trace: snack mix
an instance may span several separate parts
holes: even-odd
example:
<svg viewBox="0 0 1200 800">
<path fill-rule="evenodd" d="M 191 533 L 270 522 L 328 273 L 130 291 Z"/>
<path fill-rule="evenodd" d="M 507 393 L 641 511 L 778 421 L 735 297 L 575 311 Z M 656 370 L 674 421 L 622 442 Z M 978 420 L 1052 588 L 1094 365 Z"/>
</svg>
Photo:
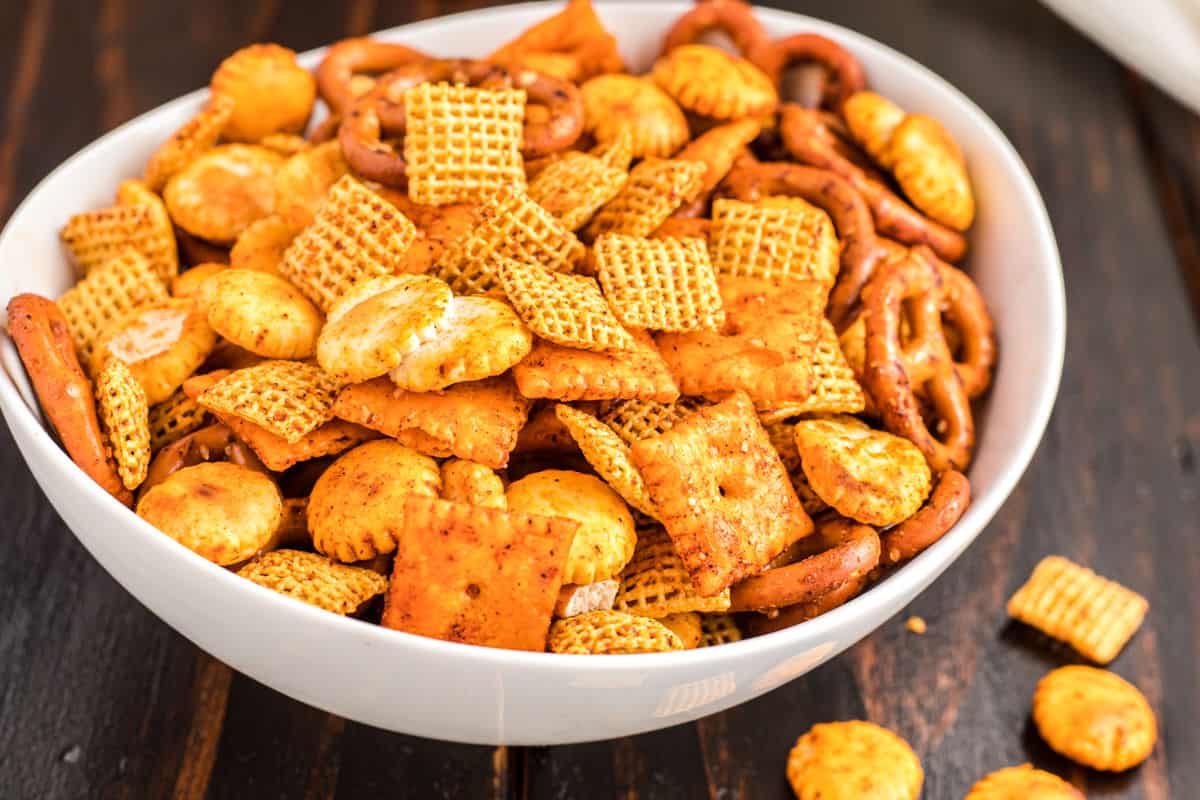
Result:
<svg viewBox="0 0 1200 800">
<path fill-rule="evenodd" d="M 653 65 L 632 72 L 588 0 L 574 0 L 485 59 L 446 57 L 364 37 L 337 42 L 312 74 L 282 45 L 253 44 L 224 59 L 213 75 L 207 101 L 151 155 L 142 176 L 115 187 L 113 205 L 63 219 L 61 238 L 79 281 L 57 300 L 21 294 L 9 306 L 9 327 L 49 422 L 76 463 L 111 494 L 182 545 L 262 586 L 331 611 L 412 633 L 478 645 L 577 654 L 657 652 L 723 644 L 797 623 L 841 605 L 943 537 L 969 506 L 975 399 L 988 389 L 996 356 L 992 322 L 972 278 L 958 268 L 975 208 L 967 166 L 951 134 L 934 119 L 869 91 L 855 56 L 819 35 L 772 40 L 743 2 L 705 0 L 674 23 Z M 821 74 L 821 89 L 811 98 L 788 98 L 782 76 L 797 64 Z M 730 34 L 734 52 L 699 41 L 713 27 Z"/>
<path fill-rule="evenodd" d="M 56 301 L 27 293 L 8 304 L 8 326 L 49 423 L 75 464 L 112 495 L 183 546 L 265 588 L 332 612 L 455 643 L 567 654 L 659 653 L 728 644 L 803 622 L 845 603 L 943 537 L 969 507 L 975 400 L 988 391 L 997 354 L 992 322 L 980 292 L 961 266 L 976 208 L 967 163 L 952 134 L 932 117 L 868 90 L 863 66 L 838 43 L 813 33 L 774 39 L 740 0 L 701 0 L 672 26 L 653 65 L 632 73 L 588 0 L 573 1 L 485 59 L 448 58 L 364 37 L 337 42 L 311 75 L 286 47 L 252 44 L 219 64 L 206 103 L 151 156 L 141 177 L 116 186 L 113 205 L 64 219 L 60 237 L 79 280 Z M 1050 747 L 1097 770 L 1124 770 L 1146 759 L 1156 740 L 1155 716 L 1138 690 L 1110 673 L 1080 665 L 1051 672 L 1036 689 L 1033 718 Z M 918 798 L 924 770 L 902 738 L 868 722 L 819 724 L 798 739 L 786 775 L 800 798 Z M 1061 558 L 1049 558 L 1011 601 L 1010 613 L 1105 665 L 1135 632 L 1147 609 L 1143 598 Z M 1000 769 L 976 783 L 968 798 L 1083 797 L 1060 778 L 1025 765 Z M 784 74 L 797 65 L 810 70 L 808 98 L 787 97 Z M 727 33 L 733 52 L 700 42 L 714 28 Z"/>
</svg>

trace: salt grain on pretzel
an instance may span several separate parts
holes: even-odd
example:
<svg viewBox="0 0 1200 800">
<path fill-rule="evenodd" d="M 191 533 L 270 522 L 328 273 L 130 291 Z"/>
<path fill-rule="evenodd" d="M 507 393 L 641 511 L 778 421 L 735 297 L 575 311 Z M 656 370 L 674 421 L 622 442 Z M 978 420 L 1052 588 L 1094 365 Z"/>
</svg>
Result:
<svg viewBox="0 0 1200 800">
<path fill-rule="evenodd" d="M 480 200 L 500 186 L 524 187 L 524 178 L 521 153 L 526 98 L 524 91 L 508 90 L 495 91 L 445 84 L 423 84 L 407 91 L 404 96 L 407 118 L 404 146 L 409 197 L 416 202 L 437 205 Z"/>
<path fill-rule="evenodd" d="M 690 612 L 719 613 L 728 610 L 730 603 L 729 590 L 724 590 L 712 596 L 701 595 L 694 586 L 689 573 L 665 530 L 659 527 L 640 528 L 634 556 L 622 572 L 620 589 L 613 605 L 613 609 L 640 616 L 659 618 L 673 614 Z"/>
<path fill-rule="evenodd" d="M 493 470 L 481 464 L 457 458 L 448 460 L 441 465 L 442 492 L 441 497 L 446 500 L 479 506 L 507 509 L 504 481 Z"/>
<path fill-rule="evenodd" d="M 415 495 L 437 498 L 442 486 L 439 468 L 432 459 L 396 442 L 387 439 L 361 445 L 340 456 L 321 476 L 313 487 L 307 511 L 308 524 L 316 551 L 344 562 L 356 562 L 393 552 L 405 529 L 404 504 L 408 496 Z"/>
<path fill-rule="evenodd" d="M 93 386 L 80 366 L 67 317 L 53 301 L 33 294 L 20 294 L 11 299 L 7 307 L 8 329 L 46 417 L 71 459 L 102 488 L 128 506 L 133 497 L 123 485 L 110 449 L 100 429 Z"/>
<path fill-rule="evenodd" d="M 169 179 L 198 155 L 215 146 L 234 109 L 233 98 L 223 95 L 213 95 L 199 112 L 173 133 L 169 139 L 159 146 L 149 160 L 143 172 L 143 179 L 151 191 L 160 191 Z"/>
<path fill-rule="evenodd" d="M 496 469 L 505 467 L 518 435 L 527 418 L 531 402 L 519 394 L 510 377 L 500 376 L 478 381 L 455 384 L 439 392 L 409 392 L 398 388 L 386 378 L 348 386 L 339 395 L 333 411 L 336 416 L 406 442 L 420 450 L 439 457 L 454 455 Z"/>
<path fill-rule="evenodd" d="M 800 420 L 793 427 L 798 452 L 809 484 L 820 498 L 844 516 L 857 521 L 880 527 L 895 525 L 911 517 L 922 505 L 931 490 L 931 473 L 920 450 L 906 440 L 883 431 L 874 430 L 865 423 L 853 417 Z"/>
<path fill-rule="evenodd" d="M 58 306 L 67 320 L 82 365 L 89 369 L 96 341 L 110 324 L 143 304 L 168 300 L 166 288 L 145 258 L 134 250 L 128 249 L 94 269 L 58 299 Z"/>
<path fill-rule="evenodd" d="M 136 505 L 138 515 L 170 537 L 210 561 L 225 566 L 240 563 L 253 556 L 269 542 L 282 518 L 282 501 L 277 487 L 271 478 L 250 468 L 230 463 L 215 462 L 195 465 L 176 472 L 144 494 Z"/>
<path fill-rule="evenodd" d="M 705 244 L 695 239 L 673 239 L 651 240 L 617 234 L 605 234 L 597 239 L 593 250 L 600 283 L 608 300 L 621 323 L 629 327 L 665 331 L 720 330 L 725 320 L 715 274 Z"/>
<path fill-rule="evenodd" d="M 698 196 L 707 168 L 700 162 L 664 159 L 647 159 L 638 164 L 630 173 L 628 181 L 619 193 L 594 216 L 586 229 L 586 237 L 593 240 L 606 233 L 616 233 L 634 236 L 647 236 L 655 230 L 680 206 L 693 200 Z"/>
<path fill-rule="evenodd" d="M 607 655 L 667 652 L 684 649 L 683 643 L 676 634 L 656 620 L 615 611 L 596 611 L 555 621 L 551 628 L 548 649 L 553 653 Z"/>
<path fill-rule="evenodd" d="M 532 651 L 545 650 L 554 605 L 563 579 L 563 567 L 577 524 L 571 521 L 453 503 L 421 497 L 410 497 L 403 508 L 407 529 L 398 549 L 381 622 L 382 626 L 455 642 Z"/>
<path fill-rule="evenodd" d="M 551 272 L 541 267 L 509 259 L 500 263 L 498 271 L 499 282 L 512 305 L 525 323 L 539 337 L 564 346 L 596 351 L 633 349 L 634 341 L 612 312 L 594 278 Z"/>
<path fill-rule="evenodd" d="M 731 199 L 717 199 L 713 205 L 713 222 L 708 239 L 714 268 L 722 274 L 760 278 L 779 283 L 797 279 L 817 281 L 831 288 L 836 280 L 839 268 L 839 243 L 832 222 L 823 210 L 807 204 L 770 207 Z"/>
<path fill-rule="evenodd" d="M 236 52 L 224 60 L 212 76 L 210 87 L 213 95 L 230 98 L 234 104 L 232 114 L 221 131 L 225 139 L 238 142 L 256 142 L 270 134 L 279 132 L 298 133 L 303 131 L 311 114 L 316 95 L 316 83 L 312 75 L 297 63 L 294 51 L 275 44 L 253 44 Z"/>
<path fill-rule="evenodd" d="M 369 569 L 335 563 L 320 555 L 297 550 L 282 549 L 263 554 L 238 570 L 237 574 L 256 584 L 330 612 L 345 616 L 356 612 L 369 601 L 386 591 L 387 578 Z"/>
<path fill-rule="evenodd" d="M 333 418 L 333 404 L 339 388 L 339 383 L 317 367 L 299 362 L 274 360 L 232 372 L 199 395 L 196 402 L 214 413 L 233 415 L 253 423 L 291 443 L 295 443 Z"/>
<path fill-rule="evenodd" d="M 654 506 L 641 475 L 632 462 L 628 446 L 606 425 L 588 413 L 559 403 L 555 408 L 556 417 L 565 427 L 587 461 L 601 478 L 631 506 L 650 517 L 656 517 Z"/>
<path fill-rule="evenodd" d="M 801 507 L 779 457 L 755 415 L 752 402 L 744 393 L 737 393 L 720 404 L 697 411 L 660 436 L 640 440 L 631 446 L 633 464 L 640 470 L 656 508 L 700 594 L 710 596 L 755 573 L 791 543 L 811 533 L 813 524 Z"/>
<path fill-rule="evenodd" d="M 617 576 L 633 555 L 637 538 L 632 517 L 621 497 L 602 481 L 593 476 L 568 470 L 544 470 L 532 473 L 510 484 L 505 493 L 508 507 L 511 511 L 574 520 L 578 525 L 563 572 L 563 582 L 578 584 L 608 579 Z"/>
<path fill-rule="evenodd" d="M 569 271 L 584 257 L 585 247 L 565 226 L 523 192 L 503 188 L 482 205 L 477 223 L 470 232 L 448 245 L 435 263 L 431 274 L 445 280 L 457 294 L 484 293 L 499 286 L 498 265 L 509 259 L 554 271 Z"/>
<path fill-rule="evenodd" d="M 655 63 L 651 73 L 654 80 L 686 110 L 710 119 L 729 120 L 761 116 L 771 112 L 779 101 L 775 86 L 769 77 L 748 60 L 731 55 L 717 47 L 701 44 L 685 44 L 665 54 Z"/>
<path fill-rule="evenodd" d="M 172 299 L 159 302 L 142 304 L 130 312 L 110 322 L 94 343 L 93 362 L 102 364 L 111 357 L 120 358 L 125 363 L 144 390 L 149 404 L 154 405 L 166 399 L 204 363 L 216 344 L 217 334 L 209 325 L 203 313 L 189 301 Z"/>
<path fill-rule="evenodd" d="M 601 75 L 585 82 L 580 89 L 584 105 L 584 130 L 603 145 L 623 136 L 632 136 L 632 153 L 635 158 L 667 158 L 677 151 L 690 139 L 687 121 L 677 103 L 650 80 L 629 75 Z"/>
<path fill-rule="evenodd" d="M 675 381 L 649 335 L 643 331 L 630 331 L 634 344 L 628 350 L 596 352 L 567 347 L 536 338 L 529 354 L 513 368 L 513 375 L 522 394 L 527 397 L 571 401 L 640 399 L 670 402 L 678 397 L 679 391 Z"/>
<path fill-rule="evenodd" d="M 216 147 L 198 156 L 169 179 L 163 191 L 163 197 L 174 223 L 187 232 L 202 239 L 219 244 L 231 244 L 252 223 L 274 212 L 274 175 L 284 161 L 283 157 L 268 149 L 253 145 L 229 144 Z"/>
<path fill-rule="evenodd" d="M 358 282 L 390 274 L 417 235 L 416 227 L 395 207 L 350 176 L 344 176 L 331 189 L 315 220 L 289 246 L 280 265 L 280 272 L 326 312 Z"/>
<path fill-rule="evenodd" d="M 598 157 L 583 153 L 569 152 L 543 170 L 529 183 L 528 193 L 531 198 L 557 218 L 566 229 L 574 231 L 584 226 L 599 209 L 614 198 L 624 186 L 628 177 L 626 171 L 606 164 Z"/>
<path fill-rule="evenodd" d="M 1009 615 L 1045 633 L 1070 645 L 1086 657 L 1100 664 L 1107 664 L 1113 660 L 1141 625 L 1149 605 L 1144 597 L 1113 581 L 1105 579 L 1088 569 L 1059 556 L 1048 556 L 1040 562 L 1028 580 L 1010 599 L 1007 607 Z"/>
</svg>

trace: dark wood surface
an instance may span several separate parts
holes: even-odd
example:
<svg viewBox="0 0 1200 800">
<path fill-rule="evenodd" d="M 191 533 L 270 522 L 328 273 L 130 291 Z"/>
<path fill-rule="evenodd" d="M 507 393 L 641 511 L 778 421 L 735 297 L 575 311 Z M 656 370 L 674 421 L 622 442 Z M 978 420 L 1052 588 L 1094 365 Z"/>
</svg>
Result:
<svg viewBox="0 0 1200 800">
<path fill-rule="evenodd" d="M 977 777 L 997 767 L 1033 760 L 1101 798 L 1192 798 L 1200 791 L 1200 563 L 1197 460 L 1200 447 L 1200 358 L 1196 309 L 1200 307 L 1200 126 L 1196 118 L 1118 64 L 1031 0 L 871 2 L 867 0 L 809 0 L 776 4 L 852 26 L 921 60 L 976 100 L 1007 133 L 1034 174 L 1054 220 L 1070 297 L 1067 363 L 1058 406 L 1037 458 L 1011 499 L 977 543 L 912 607 L 832 663 L 757 701 L 698 722 L 630 739 L 568 747 L 517 749 L 457 746 L 377 731 L 298 704 L 215 662 L 144 610 L 85 554 L 34 484 L 5 430 L 0 438 L 0 798 L 242 798 L 505 797 L 754 798 L 790 796 L 782 773 L 786 754 L 796 736 L 815 722 L 858 717 L 889 725 L 911 741 L 926 767 L 925 798 L 959 798 Z M 0 221 L 49 169 L 104 130 L 204 82 L 223 55 L 253 40 L 275 40 L 301 51 L 333 39 L 485 3 L 329 1 L 10 0 L 0 4 Z M 1146 594 L 1153 607 L 1147 623 L 1112 668 L 1140 685 L 1160 714 L 1163 740 L 1148 763 L 1127 776 L 1105 777 L 1072 766 L 1040 744 L 1027 719 L 1031 692 L 1043 672 L 1070 659 L 1004 619 L 1003 603 L 1041 556 L 1054 552 L 1074 557 Z M 908 613 L 924 616 L 930 631 L 919 638 L 902 626 Z"/>
</svg>

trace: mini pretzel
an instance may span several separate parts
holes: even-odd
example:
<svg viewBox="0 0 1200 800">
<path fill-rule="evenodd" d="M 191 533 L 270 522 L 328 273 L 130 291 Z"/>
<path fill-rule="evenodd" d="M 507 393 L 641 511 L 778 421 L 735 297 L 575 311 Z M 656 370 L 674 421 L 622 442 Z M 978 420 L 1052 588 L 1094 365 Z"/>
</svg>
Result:
<svg viewBox="0 0 1200 800">
<path fill-rule="evenodd" d="M 926 505 L 910 518 L 886 531 L 880 535 L 882 550 L 880 560 L 880 565 L 887 566 L 911 559 L 936 542 L 955 525 L 970 503 L 971 491 L 970 482 L 961 472 L 947 471 L 941 475 Z"/>
<path fill-rule="evenodd" d="M 363 83 L 355 79 L 370 73 L 379 74 L 415 63 L 429 60 L 430 56 L 418 50 L 400 44 L 384 42 L 367 37 L 357 37 L 339 41 L 330 47 L 316 71 L 316 78 L 319 93 L 330 109 L 332 115 L 342 114 L 364 93 L 362 89 Z"/>
<path fill-rule="evenodd" d="M 771 45 L 768 34 L 756 17 L 752 6 L 739 0 L 700 0 L 693 8 L 682 16 L 669 31 L 664 42 L 662 53 L 666 54 L 677 47 L 695 42 L 708 32 L 718 30 L 726 34 L 743 56 L 749 58 Z"/>
<path fill-rule="evenodd" d="M 865 575 L 851 580 L 813 601 L 802 603 L 786 608 L 762 614 L 751 614 L 742 618 L 742 623 L 748 635 L 757 637 L 778 631 L 813 619 L 837 608 L 853 599 L 865 590 L 870 582 L 870 577 Z"/>
<path fill-rule="evenodd" d="M 365 178 L 399 188 L 406 185 L 404 157 L 380 137 L 401 135 L 406 127 L 406 112 L 402 101 L 405 90 L 424 83 L 441 82 L 471 85 L 489 89 L 509 88 L 525 90 L 530 104 L 544 107 L 545 113 L 526 116 L 523 155 L 532 160 L 567 148 L 577 140 L 583 129 L 583 103 L 578 86 L 528 69 L 513 70 L 483 61 L 456 59 L 425 61 L 396 69 L 379 78 L 374 87 L 351 105 L 338 131 L 345 158 L 357 173 Z"/>
<path fill-rule="evenodd" d="M 805 544 L 806 548 L 809 542 L 822 548 L 817 552 L 788 565 L 768 570 L 734 585 L 731 590 L 731 611 L 767 611 L 820 600 L 849 582 L 866 575 L 878 564 L 881 551 L 880 540 L 874 528 L 837 517 L 823 523 Z"/>
<path fill-rule="evenodd" d="M 942 330 L 941 304 L 943 295 L 943 280 L 928 249 L 914 248 L 906 258 L 883 265 L 863 292 L 866 333 L 866 360 L 863 381 L 889 431 L 909 439 L 922 451 L 934 472 L 966 468 L 975 443 L 974 424 L 968 396 L 959 377 Z M 937 420 L 936 434 L 926 424 L 914 389 L 921 385 Z M 907 319 L 909 330 L 908 342 L 901 343 L 901 324 Z"/>
<path fill-rule="evenodd" d="M 968 396 L 974 398 L 984 393 L 990 385 L 996 358 L 996 346 L 993 322 L 978 287 L 964 272 L 940 260 L 935 259 L 943 281 L 944 297 L 942 310 L 943 324 L 949 323 L 958 334 L 960 341 L 959 354 L 955 362 L 955 369 Z"/>
<path fill-rule="evenodd" d="M 742 159 L 728 177 L 726 183 L 736 198 L 749 202 L 776 195 L 797 196 L 823 209 L 830 215 L 842 244 L 841 267 L 825 313 L 839 330 L 848 322 L 862 288 L 870 278 L 884 251 L 878 243 L 869 207 L 849 182 L 830 171 L 786 163 L 756 163 Z"/>
<path fill-rule="evenodd" d="M 774 41 L 768 46 L 752 53 L 748 56 L 752 62 L 766 73 L 779 88 L 784 72 L 791 66 L 801 62 L 814 62 L 824 68 L 826 75 L 821 94 L 821 104 L 830 109 L 838 109 L 847 97 L 865 88 L 866 81 L 862 66 L 854 56 L 834 41 L 815 33 L 800 33 Z"/>
<path fill-rule="evenodd" d="M 94 400 L 93 386 L 80 366 L 66 319 L 53 301 L 34 294 L 23 294 L 12 298 L 7 309 L 9 330 L 46 416 L 72 460 L 100 486 L 126 505 L 132 504 L 132 493 L 125 489 L 108 446 L 101 432 Z"/>
<path fill-rule="evenodd" d="M 267 469 L 250 448 L 234 436 L 233 431 L 224 424 L 214 424 L 194 432 L 161 449 L 150 465 L 147 476 L 139 488 L 139 493 L 144 494 L 154 486 L 160 484 L 172 474 L 185 468 L 212 461 L 226 461 L 261 472 L 266 473 Z"/>
<path fill-rule="evenodd" d="M 910 245 L 927 244 L 941 257 L 952 262 L 960 260 L 967 251 L 967 242 L 962 234 L 927 217 L 896 195 L 872 169 L 864 167 L 846 154 L 848 148 L 824 122 L 824 116 L 795 104 L 786 104 L 783 108 L 780 126 L 785 146 L 798 161 L 834 172 L 849 182 L 862 195 L 870 206 L 880 233 Z"/>
</svg>

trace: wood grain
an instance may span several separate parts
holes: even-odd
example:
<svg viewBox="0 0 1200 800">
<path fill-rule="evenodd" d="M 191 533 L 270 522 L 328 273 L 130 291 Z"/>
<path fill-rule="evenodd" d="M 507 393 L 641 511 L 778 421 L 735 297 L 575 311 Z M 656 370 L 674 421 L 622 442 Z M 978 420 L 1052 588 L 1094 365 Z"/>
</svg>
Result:
<svg viewBox="0 0 1200 800">
<path fill-rule="evenodd" d="M 960 798 L 976 777 L 1002 766 L 1029 761 L 1064 775 L 1094 798 L 1190 798 L 1200 783 L 1194 720 L 1200 716 L 1200 592 L 1197 451 L 1200 447 L 1200 315 L 1200 121 L 1108 58 L 1032 0 L 882 4 L 859 0 L 810 0 L 775 4 L 845 24 L 907 52 L 954 83 L 998 122 L 1035 176 L 1055 225 L 1068 286 L 1069 330 L 1067 364 L 1057 411 L 1029 473 L 979 541 L 911 607 L 841 657 L 764 698 L 699 722 L 625 740 L 555 748 L 491 748 L 450 745 L 378 731 L 296 703 L 210 659 L 146 612 L 97 566 L 58 520 L 23 465 L 6 430 L 0 434 L 0 609 L 0 798 L 147 797 L 449 798 L 462 797 L 782 798 L 790 796 L 782 766 L 795 736 L 818 721 L 866 717 L 894 728 L 911 742 L 926 766 L 925 798 Z M 49 169 L 101 132 L 203 82 L 224 56 L 249 42 L 271 40 L 302 50 L 335 38 L 487 4 L 468 0 L 405 3 L 217 0 L 207 4 L 114 0 L 87 4 L 34 0 L 0 6 L 0 220 Z M 1039 676 L 1074 656 L 1004 618 L 1003 603 L 1041 556 L 1054 551 L 1075 558 L 1147 595 L 1152 604 L 1150 620 L 1113 668 L 1142 687 L 1160 713 L 1165 737 L 1149 763 L 1129 776 L 1104 777 L 1071 766 L 1043 745 L 1028 722 L 1029 697 Z M 901 622 L 911 612 L 929 621 L 927 635 L 910 634 Z"/>
</svg>

